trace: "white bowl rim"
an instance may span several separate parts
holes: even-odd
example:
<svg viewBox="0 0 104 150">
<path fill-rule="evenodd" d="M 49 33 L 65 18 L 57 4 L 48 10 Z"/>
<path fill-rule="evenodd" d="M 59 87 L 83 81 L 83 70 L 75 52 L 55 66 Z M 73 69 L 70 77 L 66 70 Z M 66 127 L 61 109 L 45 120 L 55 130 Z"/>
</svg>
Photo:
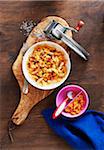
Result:
<svg viewBox="0 0 104 150">
<path fill-rule="evenodd" d="M 22 69 L 24 76 L 29 83 L 33 86 L 39 89 L 45 90 L 49 90 L 54 89 L 59 86 L 63 83 L 64 83 L 68 76 L 69 76 L 71 69 L 71 62 L 68 54 L 64 48 L 58 44 L 54 42 L 48 41 L 43 41 L 36 43 L 29 48 L 25 53 L 23 57 L 22 64 Z M 35 47 L 39 45 L 45 45 L 43 44 L 47 44 L 51 46 L 54 46 L 58 49 L 64 52 L 64 54 L 67 60 L 67 73 L 65 77 L 59 82 L 51 84 L 52 85 L 42 86 L 40 85 L 36 83 L 37 82 L 30 77 L 28 72 L 26 68 L 26 64 L 29 54 L 31 54 L 33 52 L 34 48 Z"/>
</svg>

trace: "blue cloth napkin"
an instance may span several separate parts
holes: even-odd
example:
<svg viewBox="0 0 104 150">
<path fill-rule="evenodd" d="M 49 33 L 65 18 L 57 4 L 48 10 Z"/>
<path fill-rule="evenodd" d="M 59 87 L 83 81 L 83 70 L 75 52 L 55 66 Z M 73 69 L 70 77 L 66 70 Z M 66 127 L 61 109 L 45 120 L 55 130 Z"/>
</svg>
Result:
<svg viewBox="0 0 104 150">
<path fill-rule="evenodd" d="M 77 150 L 104 150 L 104 113 L 98 112 L 91 110 L 86 111 L 83 115 L 78 118 L 77 118 L 73 120 L 67 119 L 66 117 L 60 116 L 58 119 L 54 120 L 52 118 L 52 114 L 54 110 L 55 109 L 45 109 L 42 113 L 46 121 L 56 134 L 63 138 L 71 147 Z"/>
</svg>

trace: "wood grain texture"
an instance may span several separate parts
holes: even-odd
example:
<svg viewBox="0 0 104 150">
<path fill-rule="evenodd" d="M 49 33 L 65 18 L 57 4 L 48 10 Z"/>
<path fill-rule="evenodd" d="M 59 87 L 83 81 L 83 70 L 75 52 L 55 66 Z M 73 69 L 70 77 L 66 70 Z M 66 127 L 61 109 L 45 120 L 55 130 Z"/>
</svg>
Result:
<svg viewBox="0 0 104 150">
<path fill-rule="evenodd" d="M 7 122 L 11 117 L 17 106 L 19 102 L 20 96 L 20 92 L 18 84 L 12 72 L 12 66 L 16 58 L 23 43 L 27 39 L 19 32 L 19 27 L 22 21 L 28 18 L 34 19 L 37 23 L 43 18 L 50 15 L 56 15 L 61 17 L 65 19 L 70 25 L 75 26 L 80 19 L 85 20 L 85 25 L 78 34 L 74 34 L 74 38 L 86 49 L 90 52 L 91 55 L 89 61 L 87 62 L 82 61 L 77 55 L 72 52 L 71 54 L 72 64 L 72 70 L 70 76 L 63 86 L 69 84 L 78 84 L 85 88 L 89 94 L 90 98 L 90 105 L 89 109 L 94 109 L 98 111 L 104 111 L 104 2 L 102 1 L 88 0 L 84 1 L 82 0 L 76 1 L 72 1 L 66 0 L 68 1 L 39 2 L 32 1 L 28 2 L 4 2 L 0 1 L 0 140 L 2 144 L 0 148 L 3 150 L 31 150 L 70 150 L 69 146 L 60 138 L 54 134 L 52 130 L 48 127 L 43 118 L 41 114 L 42 110 L 49 107 L 55 106 L 55 99 L 56 95 L 60 88 L 58 89 L 43 101 L 37 104 L 33 109 L 23 125 L 16 129 L 13 133 L 15 142 L 11 144 L 7 135 Z"/>
<path fill-rule="evenodd" d="M 21 96 L 19 104 L 17 108 L 12 117 L 12 121 L 17 125 L 19 125 L 23 123 L 28 115 L 30 111 L 33 107 L 34 106 L 39 102 L 45 98 L 52 93 L 53 90 L 41 90 L 36 88 L 29 84 L 28 87 L 29 90 L 27 94 L 24 94 L 22 90 L 22 89 L 24 85 L 24 77 L 22 71 L 22 59 L 25 51 L 34 44 L 41 41 L 44 41 L 51 40 L 46 37 L 45 36 L 43 31 L 52 20 L 54 20 L 59 23 L 65 26 L 69 27 L 65 20 L 59 17 L 54 16 L 50 16 L 43 19 L 42 20 L 38 25 L 34 27 L 34 28 L 28 37 L 25 43 L 25 46 L 23 45 L 17 58 L 12 67 L 13 72 L 19 84 L 21 91 Z M 52 40 L 56 43 L 58 43 L 63 47 L 67 49 L 67 46 L 62 42 L 58 40 Z M 71 31 L 67 31 L 67 35 L 72 37 L 72 33 Z M 43 38 L 38 37 L 39 34 L 44 35 Z"/>
</svg>

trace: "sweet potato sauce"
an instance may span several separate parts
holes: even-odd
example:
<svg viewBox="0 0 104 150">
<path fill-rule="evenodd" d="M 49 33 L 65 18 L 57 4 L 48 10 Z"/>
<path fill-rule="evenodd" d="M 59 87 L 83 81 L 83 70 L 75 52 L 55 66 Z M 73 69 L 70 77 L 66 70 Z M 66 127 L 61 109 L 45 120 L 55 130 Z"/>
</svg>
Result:
<svg viewBox="0 0 104 150">
<path fill-rule="evenodd" d="M 45 85 L 52 84 L 58 82 L 60 82 L 65 76 L 67 72 L 66 62 L 67 60 L 65 58 L 64 53 L 59 50 L 58 50 L 55 48 L 45 44 L 40 46 L 35 47 L 33 52 L 32 53 L 29 57 L 27 63 L 27 68 L 30 75 L 33 80 L 34 80 L 41 85 Z"/>
</svg>

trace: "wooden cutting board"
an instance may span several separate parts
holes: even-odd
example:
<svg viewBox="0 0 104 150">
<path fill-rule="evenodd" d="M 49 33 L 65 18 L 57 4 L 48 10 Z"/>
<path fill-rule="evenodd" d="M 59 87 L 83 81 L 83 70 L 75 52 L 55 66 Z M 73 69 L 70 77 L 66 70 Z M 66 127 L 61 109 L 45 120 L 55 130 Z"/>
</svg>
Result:
<svg viewBox="0 0 104 150">
<path fill-rule="evenodd" d="M 50 94 L 51 94 L 53 90 L 41 90 L 36 88 L 29 84 L 29 90 L 27 94 L 24 94 L 22 91 L 23 86 L 24 82 L 24 77 L 22 71 L 22 59 L 25 51 L 31 46 L 35 43 L 39 42 L 40 41 L 44 41 L 49 40 L 51 39 L 49 39 L 45 36 L 43 31 L 46 26 L 48 25 L 51 20 L 55 20 L 64 26 L 69 26 L 67 22 L 63 19 L 59 17 L 54 16 L 51 16 L 44 18 L 38 25 L 34 27 L 34 28 L 28 37 L 26 41 L 26 44 L 25 42 L 20 50 L 19 54 L 12 67 L 13 72 L 17 80 L 20 87 L 21 92 L 21 96 L 20 101 L 17 108 L 16 109 L 12 117 L 12 121 L 17 125 L 19 125 L 23 123 L 28 115 L 30 111 L 33 107 L 35 105 L 40 101 L 42 100 Z M 55 40 L 51 40 L 52 41 L 57 43 L 64 47 L 66 50 L 67 48 L 67 46 L 63 43 L 61 41 Z M 72 37 L 72 33 L 71 31 L 67 31 L 67 35 Z"/>
</svg>

